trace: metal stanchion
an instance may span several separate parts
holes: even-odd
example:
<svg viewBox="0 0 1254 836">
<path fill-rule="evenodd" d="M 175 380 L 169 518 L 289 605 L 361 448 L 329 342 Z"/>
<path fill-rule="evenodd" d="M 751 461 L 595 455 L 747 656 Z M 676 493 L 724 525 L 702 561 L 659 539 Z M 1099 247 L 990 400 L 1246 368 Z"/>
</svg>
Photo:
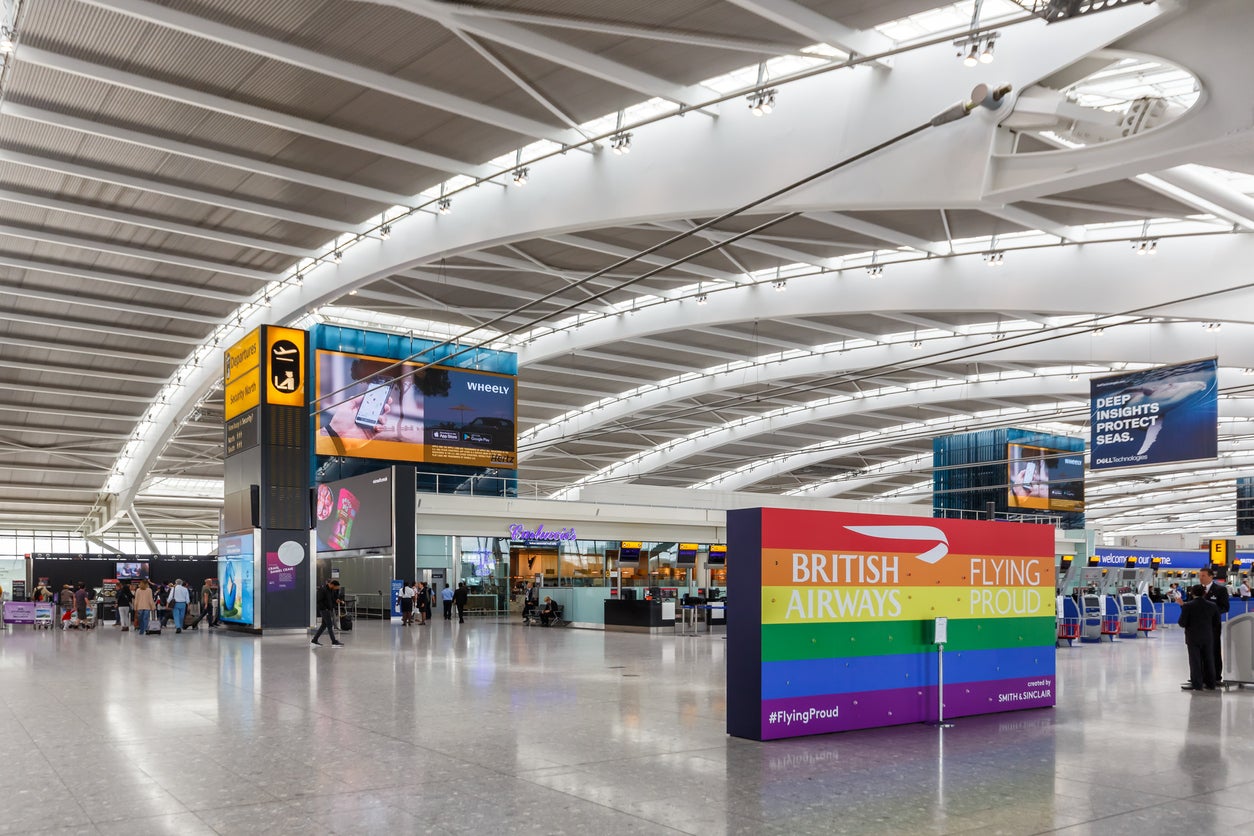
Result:
<svg viewBox="0 0 1254 836">
<path fill-rule="evenodd" d="M 947 641 L 947 617 L 937 617 L 934 621 L 934 629 L 933 642 L 937 645 L 938 655 L 938 679 L 937 683 L 938 697 L 938 709 L 937 720 L 928 724 L 942 729 L 947 728 L 952 728 L 954 724 L 945 722 L 944 717 L 944 697 L 943 688 L 944 684 L 943 665 L 944 646 Z"/>
</svg>

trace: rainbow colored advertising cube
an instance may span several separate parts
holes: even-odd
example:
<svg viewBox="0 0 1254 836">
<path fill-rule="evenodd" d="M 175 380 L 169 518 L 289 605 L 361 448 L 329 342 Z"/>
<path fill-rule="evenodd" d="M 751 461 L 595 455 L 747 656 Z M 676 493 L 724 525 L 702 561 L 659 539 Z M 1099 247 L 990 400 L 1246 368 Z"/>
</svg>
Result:
<svg viewBox="0 0 1254 836">
<path fill-rule="evenodd" d="M 933 632 L 937 617 L 949 619 L 943 666 L 944 718 L 1055 705 L 1055 607 L 1054 530 L 1052 525 L 761 508 L 728 511 L 728 734 L 760 741 L 939 719 L 938 649 Z"/>
</svg>

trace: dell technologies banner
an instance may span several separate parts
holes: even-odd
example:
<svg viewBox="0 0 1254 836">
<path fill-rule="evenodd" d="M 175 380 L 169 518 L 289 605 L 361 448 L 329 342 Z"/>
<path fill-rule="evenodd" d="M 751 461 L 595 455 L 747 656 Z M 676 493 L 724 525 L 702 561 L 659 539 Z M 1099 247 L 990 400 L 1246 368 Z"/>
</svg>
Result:
<svg viewBox="0 0 1254 836">
<path fill-rule="evenodd" d="M 1091 418 L 1090 469 L 1100 469 L 1216 458 L 1217 454 L 1217 426 L 1218 414 L 1217 359 L 1212 358 L 1179 365 L 1162 367 L 1095 379 L 1091 383 Z"/>
<path fill-rule="evenodd" d="M 513 469 L 517 463 L 515 425 L 517 378 L 507 375 L 394 361 L 386 359 L 331 351 L 317 351 L 318 428 L 316 435 L 316 454 L 399 461 Z"/>
</svg>

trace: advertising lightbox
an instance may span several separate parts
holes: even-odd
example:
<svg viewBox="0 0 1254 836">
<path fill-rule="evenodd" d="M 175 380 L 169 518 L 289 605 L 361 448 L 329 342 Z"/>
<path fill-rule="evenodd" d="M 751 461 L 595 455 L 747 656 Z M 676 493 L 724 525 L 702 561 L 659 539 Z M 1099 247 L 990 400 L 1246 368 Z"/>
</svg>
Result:
<svg viewBox="0 0 1254 836">
<path fill-rule="evenodd" d="M 1084 511 L 1084 457 L 1082 452 L 1072 452 L 1033 445 L 1010 443 L 1007 447 L 1009 493 L 1006 504 L 1012 508 L 1026 508 L 1051 511 L 1075 512 Z"/>
<path fill-rule="evenodd" d="M 317 550 L 320 554 L 350 550 L 386 548 L 392 546 L 392 476 L 390 468 L 323 484 L 317 486 L 315 514 L 316 520 Z"/>
<path fill-rule="evenodd" d="M 315 446 L 317 454 L 397 461 L 505 468 L 516 467 L 516 409 L 517 379 L 510 375 L 408 363 L 356 354 L 321 350 L 316 355 L 318 418 Z"/>
<path fill-rule="evenodd" d="M 254 533 L 219 536 L 218 565 L 218 578 L 220 593 L 220 620 L 258 628 L 257 588 L 255 580 L 256 557 Z"/>
<path fill-rule="evenodd" d="M 1211 459 L 1218 456 L 1218 404 L 1217 359 L 1212 358 L 1179 365 L 1161 367 L 1091 380 L 1090 468 L 1097 469 Z"/>
</svg>

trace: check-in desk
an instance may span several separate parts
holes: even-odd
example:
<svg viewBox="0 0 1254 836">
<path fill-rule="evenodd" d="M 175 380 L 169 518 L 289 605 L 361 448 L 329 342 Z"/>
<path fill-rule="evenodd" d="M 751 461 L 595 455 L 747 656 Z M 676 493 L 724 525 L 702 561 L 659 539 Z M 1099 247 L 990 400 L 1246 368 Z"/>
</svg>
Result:
<svg viewBox="0 0 1254 836">
<path fill-rule="evenodd" d="M 604 603 L 604 629 L 608 631 L 651 633 L 674 630 L 676 611 L 674 601 L 630 600 L 606 599 Z"/>
</svg>

